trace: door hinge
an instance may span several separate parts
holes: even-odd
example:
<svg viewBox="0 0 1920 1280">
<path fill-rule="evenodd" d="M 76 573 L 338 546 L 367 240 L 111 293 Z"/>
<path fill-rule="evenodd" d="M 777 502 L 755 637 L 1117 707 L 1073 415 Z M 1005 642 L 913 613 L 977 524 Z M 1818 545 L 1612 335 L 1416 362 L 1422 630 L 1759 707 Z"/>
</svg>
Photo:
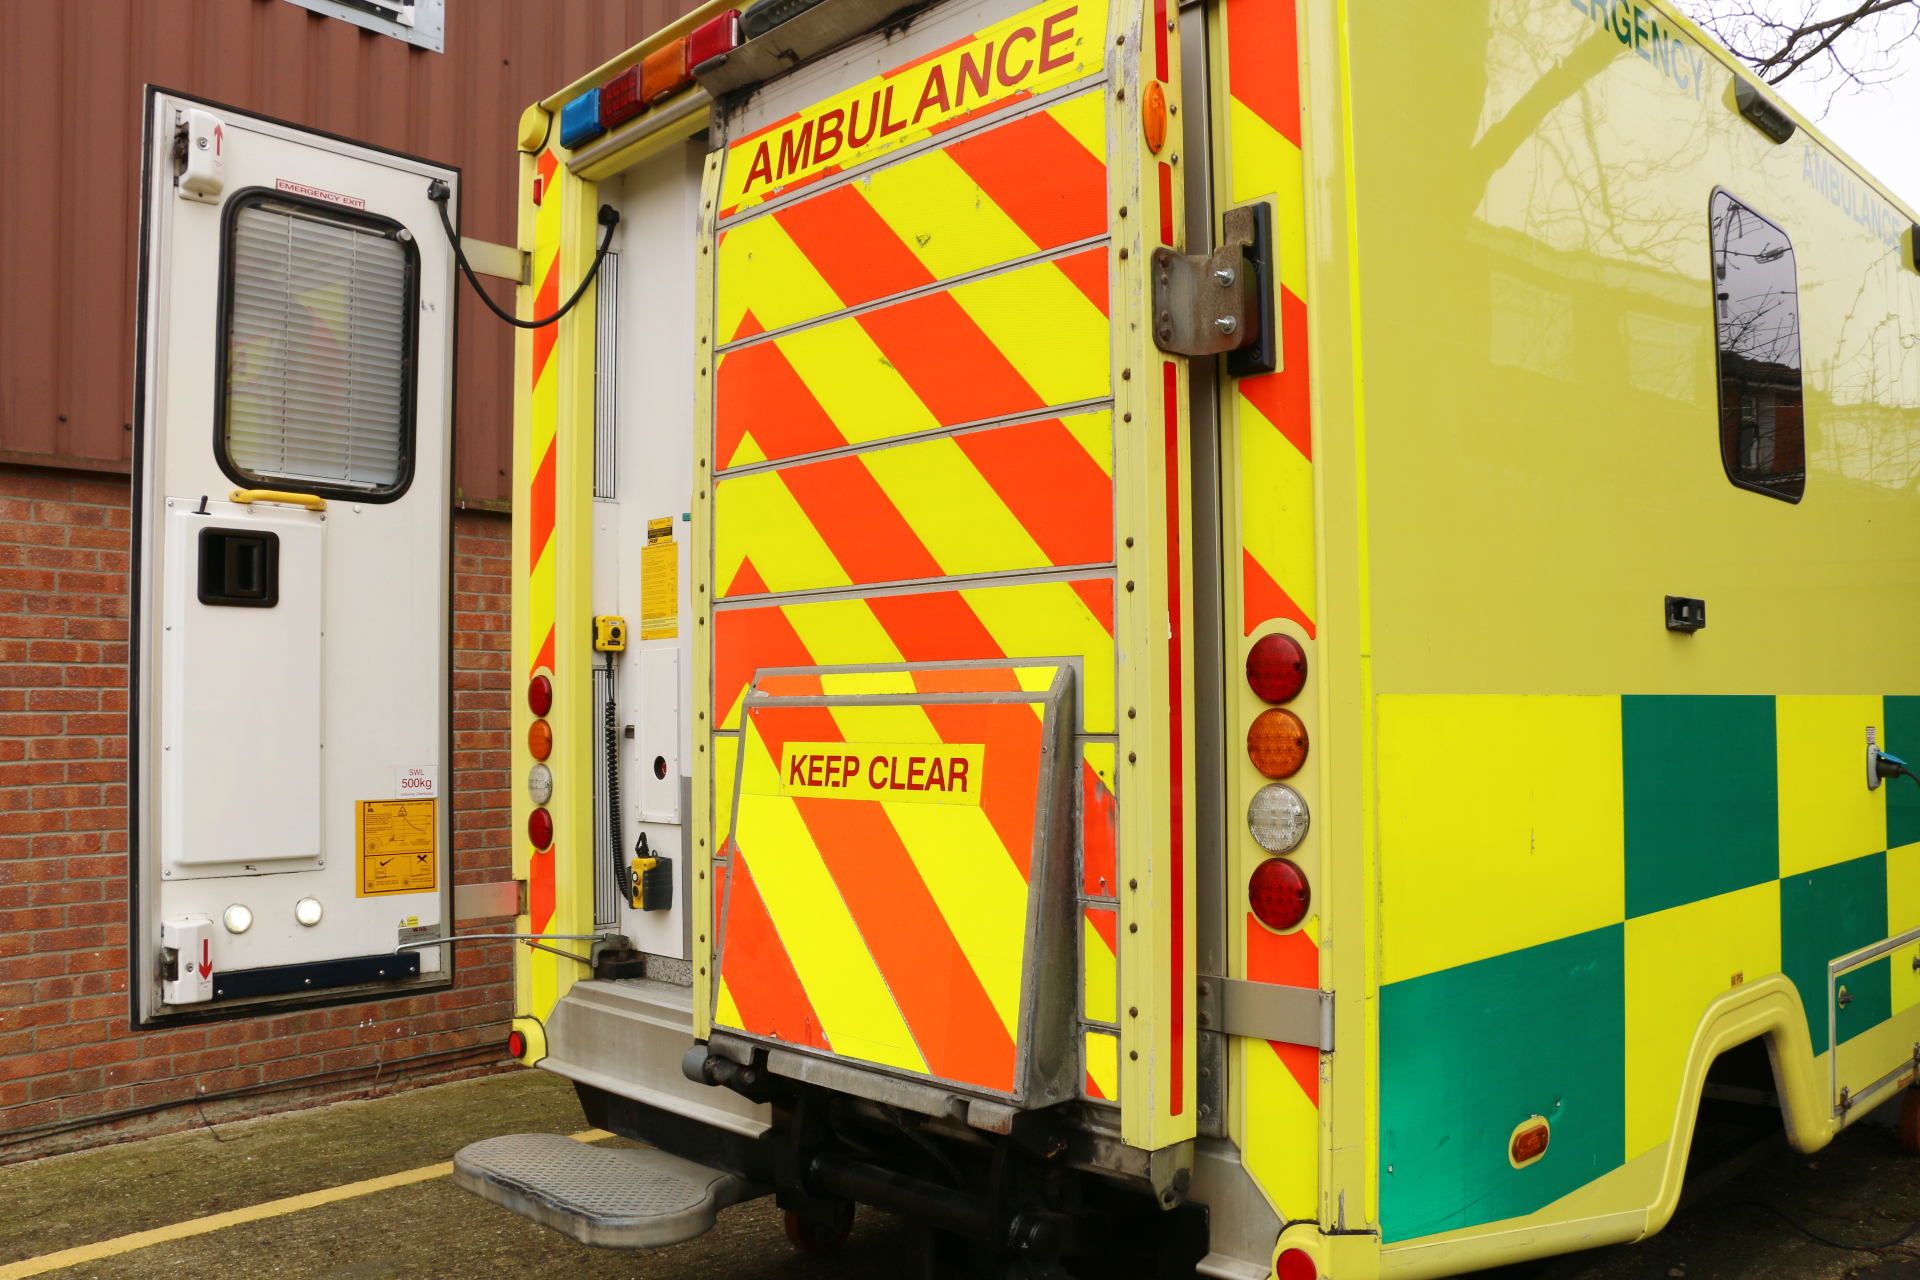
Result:
<svg viewBox="0 0 1920 1280">
<path fill-rule="evenodd" d="M 1208 255 L 1182 255 L 1164 247 L 1153 251 L 1151 274 L 1154 337 L 1159 350 L 1195 358 L 1228 353 L 1228 373 L 1238 378 L 1273 372 L 1278 368 L 1278 329 L 1274 298 L 1272 210 L 1263 202 L 1229 210 L 1224 214 L 1222 244 Z"/>
<path fill-rule="evenodd" d="M 1316 1048 L 1322 1052 L 1334 1051 L 1334 993 L 1311 988 L 1202 975 L 1196 981 L 1197 1022 L 1201 1029 Z"/>
</svg>

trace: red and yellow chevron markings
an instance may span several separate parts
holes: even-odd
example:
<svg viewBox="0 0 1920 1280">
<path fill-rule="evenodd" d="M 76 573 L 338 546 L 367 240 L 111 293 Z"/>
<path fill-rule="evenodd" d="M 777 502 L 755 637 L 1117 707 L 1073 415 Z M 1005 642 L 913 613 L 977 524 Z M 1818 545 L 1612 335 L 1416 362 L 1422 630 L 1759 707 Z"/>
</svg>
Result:
<svg viewBox="0 0 1920 1280">
<path fill-rule="evenodd" d="M 750 1032 L 1005 1093 L 1013 1090 L 1041 729 L 1033 703 L 907 705 L 753 706 L 743 733 L 744 762 L 729 893 L 723 911 L 722 994 L 715 1021 Z M 1044 690 L 1055 671 L 1040 668 L 856 674 L 767 679 L 767 694 Z M 905 792 L 923 773 L 900 762 L 917 743 L 930 758 L 955 757 L 978 763 L 954 775 L 973 803 L 919 803 L 935 796 L 926 789 L 911 802 L 869 799 L 873 778 L 887 795 L 889 751 L 893 789 Z M 838 788 L 801 764 L 835 744 L 854 757 L 878 743 L 888 744 L 854 786 Z"/>
<path fill-rule="evenodd" d="M 1270 199 L 1274 209 L 1282 367 L 1277 373 L 1238 381 L 1230 405 L 1230 425 L 1241 471 L 1240 510 L 1243 634 L 1251 635 L 1278 619 L 1291 620 L 1312 637 L 1316 632 L 1315 544 L 1306 287 L 1305 212 L 1297 22 L 1295 0 L 1224 0 L 1224 39 L 1228 82 L 1226 199 L 1234 205 Z M 1243 1149 L 1248 1167 L 1286 1218 L 1318 1214 L 1319 1054 L 1312 1047 L 1253 1041 L 1243 1044 Z M 1317 989 L 1319 983 L 1316 923 L 1288 935 L 1273 934 L 1248 914 L 1245 924 L 1247 978 Z"/>
<path fill-rule="evenodd" d="M 1230 199 L 1235 205 L 1267 197 L 1274 201 L 1283 367 L 1277 373 L 1238 381 L 1236 399 L 1241 476 L 1242 600 L 1244 634 L 1250 635 L 1265 621 L 1287 617 L 1315 635 L 1315 584 L 1306 293 L 1306 264 L 1296 12 L 1292 0 L 1225 0 L 1225 23 L 1229 89 Z"/>
<path fill-rule="evenodd" d="M 559 325 L 532 330 L 529 454 L 527 474 L 532 477 L 526 499 L 528 523 L 526 649 L 532 660 L 527 675 L 553 672 L 555 665 L 556 571 L 555 532 L 560 377 L 553 360 Z M 559 303 L 562 199 L 552 180 L 560 165 L 554 153 L 547 149 L 535 161 L 540 186 L 549 194 L 535 214 L 536 315 L 550 314 Z M 545 932 L 556 909 L 555 848 L 530 853 L 528 893 L 529 917 L 533 932 Z"/>
<path fill-rule="evenodd" d="M 717 488 L 716 578 L 723 597 L 1111 562 L 1113 557 L 1111 412 L 1103 411 L 1001 427 L 723 478 Z"/>
<path fill-rule="evenodd" d="M 833 96 L 730 144 L 720 202 L 724 217 L 920 141 L 972 119 L 1072 83 L 1101 69 L 1105 45 L 1106 15 L 1104 5 L 1056 1 L 1027 10 Z"/>
<path fill-rule="evenodd" d="M 1086 94 L 1006 121 L 726 228 L 718 249 L 717 327 L 727 339 L 717 372 L 718 458 L 729 468 L 1019 414 L 1108 395 L 1107 262 L 1104 246 L 1078 247 L 1105 234 L 1104 145 L 1099 94 Z"/>
<path fill-rule="evenodd" d="M 931 588 L 849 598 L 720 608 L 715 611 L 714 704 L 723 731 L 738 726 L 742 700 L 756 668 L 827 666 L 1084 655 L 1084 683 L 1079 688 L 1085 730 L 1096 733 L 1114 732 L 1113 577 L 1105 575 L 1059 581 L 1016 582 L 955 589 Z"/>
</svg>

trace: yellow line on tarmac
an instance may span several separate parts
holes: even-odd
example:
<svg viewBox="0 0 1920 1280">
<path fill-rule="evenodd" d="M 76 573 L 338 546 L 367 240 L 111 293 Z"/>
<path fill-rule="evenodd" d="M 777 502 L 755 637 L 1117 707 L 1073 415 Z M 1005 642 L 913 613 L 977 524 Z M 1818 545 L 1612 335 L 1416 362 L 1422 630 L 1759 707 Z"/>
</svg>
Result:
<svg viewBox="0 0 1920 1280">
<path fill-rule="evenodd" d="M 172 1241 L 208 1233 L 245 1223 L 280 1216 L 396 1187 L 450 1175 L 454 1166 L 450 1161 L 206 1216 L 0 1266 L 0 1280 L 18 1280 Z M 568 1136 L 583 1143 L 615 1136 L 604 1130 L 592 1129 Z"/>
</svg>

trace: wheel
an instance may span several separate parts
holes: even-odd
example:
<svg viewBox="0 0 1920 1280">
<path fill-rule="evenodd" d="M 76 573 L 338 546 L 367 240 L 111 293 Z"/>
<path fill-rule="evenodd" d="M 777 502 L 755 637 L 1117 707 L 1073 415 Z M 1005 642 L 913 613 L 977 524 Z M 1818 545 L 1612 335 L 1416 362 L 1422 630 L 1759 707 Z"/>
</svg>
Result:
<svg viewBox="0 0 1920 1280">
<path fill-rule="evenodd" d="M 1920 1086 L 1908 1090 L 1904 1095 L 1900 1120 L 1900 1142 L 1903 1153 L 1912 1156 L 1920 1156 Z"/>
<path fill-rule="evenodd" d="M 854 1218 L 854 1204 L 850 1201 L 843 1201 L 832 1217 L 826 1220 L 804 1216 L 792 1210 L 784 1211 L 784 1228 L 786 1235 L 795 1248 L 805 1253 L 824 1254 L 837 1251 L 849 1237 Z"/>
</svg>

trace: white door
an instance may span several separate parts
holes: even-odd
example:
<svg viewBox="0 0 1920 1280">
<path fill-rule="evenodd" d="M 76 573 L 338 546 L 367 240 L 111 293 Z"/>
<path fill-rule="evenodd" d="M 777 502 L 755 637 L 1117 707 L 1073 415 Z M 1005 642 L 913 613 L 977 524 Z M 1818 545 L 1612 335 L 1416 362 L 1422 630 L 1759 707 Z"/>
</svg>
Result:
<svg viewBox="0 0 1920 1280">
<path fill-rule="evenodd" d="M 400 943 L 450 933 L 449 585 L 452 262 L 428 183 L 458 184 L 453 171 L 152 89 L 148 90 L 136 472 L 132 844 L 136 1015 L 142 1020 L 255 1013 L 264 1002 L 349 998 L 449 980 L 441 947 L 399 952 Z"/>
</svg>

